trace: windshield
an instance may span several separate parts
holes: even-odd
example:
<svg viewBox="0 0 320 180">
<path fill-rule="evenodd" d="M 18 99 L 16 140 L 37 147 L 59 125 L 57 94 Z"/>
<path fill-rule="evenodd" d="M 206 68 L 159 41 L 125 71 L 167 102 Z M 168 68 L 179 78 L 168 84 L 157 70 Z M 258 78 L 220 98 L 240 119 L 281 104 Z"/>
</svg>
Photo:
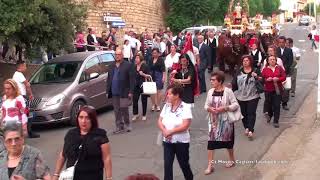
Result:
<svg viewBox="0 0 320 180">
<path fill-rule="evenodd" d="M 57 83 L 70 82 L 74 80 L 81 65 L 81 62 L 61 62 L 59 63 L 50 63 L 42 65 L 38 71 L 32 76 L 31 81 L 30 79 L 31 84 L 55 83 Z"/>
</svg>

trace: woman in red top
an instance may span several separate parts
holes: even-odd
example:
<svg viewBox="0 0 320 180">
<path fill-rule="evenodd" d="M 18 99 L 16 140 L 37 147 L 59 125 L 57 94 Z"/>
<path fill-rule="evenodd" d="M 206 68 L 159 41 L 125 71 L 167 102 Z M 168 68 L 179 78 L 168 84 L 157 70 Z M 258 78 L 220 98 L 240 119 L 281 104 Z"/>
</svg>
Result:
<svg viewBox="0 0 320 180">
<path fill-rule="evenodd" d="M 279 128 L 280 107 L 281 101 L 281 91 L 283 91 L 283 87 L 282 82 L 286 81 L 286 76 L 285 71 L 282 67 L 277 65 L 277 60 L 276 56 L 269 56 L 267 59 L 267 63 L 265 68 L 263 69 L 262 73 L 262 77 L 263 77 L 265 82 L 264 86 L 265 90 L 265 98 L 267 102 L 268 106 L 267 108 L 268 110 L 268 123 L 270 122 L 272 117 L 274 117 L 274 119 L 273 124 L 275 128 Z"/>
</svg>

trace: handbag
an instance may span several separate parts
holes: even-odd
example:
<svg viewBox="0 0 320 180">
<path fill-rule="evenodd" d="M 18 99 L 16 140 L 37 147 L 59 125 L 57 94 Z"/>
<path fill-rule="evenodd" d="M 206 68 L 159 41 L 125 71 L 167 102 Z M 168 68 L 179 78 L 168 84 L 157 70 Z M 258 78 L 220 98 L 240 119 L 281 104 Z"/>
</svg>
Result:
<svg viewBox="0 0 320 180">
<path fill-rule="evenodd" d="M 243 119 L 243 116 L 241 112 L 240 106 L 238 106 L 238 108 L 234 111 L 227 111 L 227 119 L 229 123 L 234 123 Z M 229 104 L 231 104 L 230 102 Z"/>
<path fill-rule="evenodd" d="M 286 77 L 286 79 L 283 83 L 283 86 L 285 90 L 290 90 L 291 88 L 291 83 L 292 85 L 291 78 L 292 77 Z"/>
<path fill-rule="evenodd" d="M 73 180 L 74 178 L 75 168 L 79 160 L 82 147 L 82 143 L 79 147 L 79 154 L 77 159 L 74 165 L 62 171 L 59 176 L 59 180 Z"/>
<path fill-rule="evenodd" d="M 148 95 L 152 95 L 157 93 L 157 89 L 155 81 L 154 83 L 151 76 L 148 78 L 147 79 L 147 81 L 143 82 L 142 86 L 143 94 Z M 150 81 L 148 81 L 149 78 Z"/>
<path fill-rule="evenodd" d="M 257 93 L 262 94 L 260 93 L 264 93 L 264 85 L 262 81 L 258 79 L 255 80 L 255 84 L 257 91 Z"/>
</svg>

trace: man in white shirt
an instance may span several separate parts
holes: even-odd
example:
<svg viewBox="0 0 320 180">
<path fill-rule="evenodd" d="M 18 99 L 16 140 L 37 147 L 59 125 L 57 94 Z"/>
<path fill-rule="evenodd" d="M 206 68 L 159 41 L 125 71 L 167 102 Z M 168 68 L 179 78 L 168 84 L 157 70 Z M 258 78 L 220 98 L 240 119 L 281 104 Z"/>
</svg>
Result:
<svg viewBox="0 0 320 180">
<path fill-rule="evenodd" d="M 287 37 L 286 44 L 287 47 L 292 49 L 293 55 L 293 61 L 292 65 L 291 82 L 291 96 L 294 97 L 295 97 L 296 83 L 297 74 L 298 62 L 300 60 L 301 54 L 300 49 L 296 47 L 293 46 L 293 40 L 292 38 L 288 38 Z"/>
<path fill-rule="evenodd" d="M 27 104 L 28 107 L 29 105 L 29 101 L 33 100 L 33 96 L 30 84 L 28 80 L 25 77 L 23 73 L 26 72 L 27 68 L 26 63 L 22 61 L 18 61 L 17 64 L 17 70 L 14 74 L 12 79 L 17 83 L 21 94 L 26 100 Z M 28 134 L 30 138 L 39 138 L 40 136 L 40 135 L 33 133 L 32 130 L 31 126 L 32 124 L 32 119 L 29 119 L 27 124 L 28 128 Z"/>
</svg>

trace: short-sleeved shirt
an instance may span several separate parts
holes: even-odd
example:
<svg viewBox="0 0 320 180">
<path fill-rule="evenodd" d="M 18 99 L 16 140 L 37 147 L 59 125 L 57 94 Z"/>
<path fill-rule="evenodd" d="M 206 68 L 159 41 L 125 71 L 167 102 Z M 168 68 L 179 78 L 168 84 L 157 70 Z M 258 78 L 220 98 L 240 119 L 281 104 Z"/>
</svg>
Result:
<svg viewBox="0 0 320 180">
<path fill-rule="evenodd" d="M 82 175 L 83 179 L 103 179 L 103 171 L 104 165 L 102 155 L 101 145 L 110 142 L 107 136 L 107 132 L 103 129 L 97 128 L 89 131 L 87 135 L 82 136 L 78 127 L 73 129 L 69 130 L 64 139 L 63 155 L 67 159 L 66 168 L 73 166 L 77 159 L 79 159 L 76 167 L 75 174 L 75 179 L 79 179 Z M 80 145 L 83 147 L 80 149 Z"/>
<path fill-rule="evenodd" d="M 14 74 L 12 79 L 16 82 L 19 88 L 21 95 L 26 95 L 26 88 L 24 83 L 26 80 L 26 79 L 22 72 L 16 71 Z"/>
<path fill-rule="evenodd" d="M 20 95 L 14 99 L 7 99 L 3 102 L 1 107 L 3 119 L 3 123 L 5 124 L 10 122 L 14 122 L 18 121 L 17 123 L 27 124 L 28 118 L 25 111 L 26 107 L 25 99 Z"/>
<path fill-rule="evenodd" d="M 172 112 L 172 107 L 170 103 L 166 103 L 163 108 L 161 113 L 160 116 L 162 119 L 162 123 L 167 130 L 171 130 L 183 124 L 183 120 L 190 120 L 192 119 L 192 115 L 191 106 L 183 102 L 181 102 L 176 111 Z M 173 135 L 171 140 L 170 143 L 176 143 L 178 142 L 183 143 L 189 143 L 190 141 L 190 137 L 189 130 L 185 130 L 187 131 L 179 133 Z M 162 141 L 166 141 L 165 137 Z"/>
</svg>

